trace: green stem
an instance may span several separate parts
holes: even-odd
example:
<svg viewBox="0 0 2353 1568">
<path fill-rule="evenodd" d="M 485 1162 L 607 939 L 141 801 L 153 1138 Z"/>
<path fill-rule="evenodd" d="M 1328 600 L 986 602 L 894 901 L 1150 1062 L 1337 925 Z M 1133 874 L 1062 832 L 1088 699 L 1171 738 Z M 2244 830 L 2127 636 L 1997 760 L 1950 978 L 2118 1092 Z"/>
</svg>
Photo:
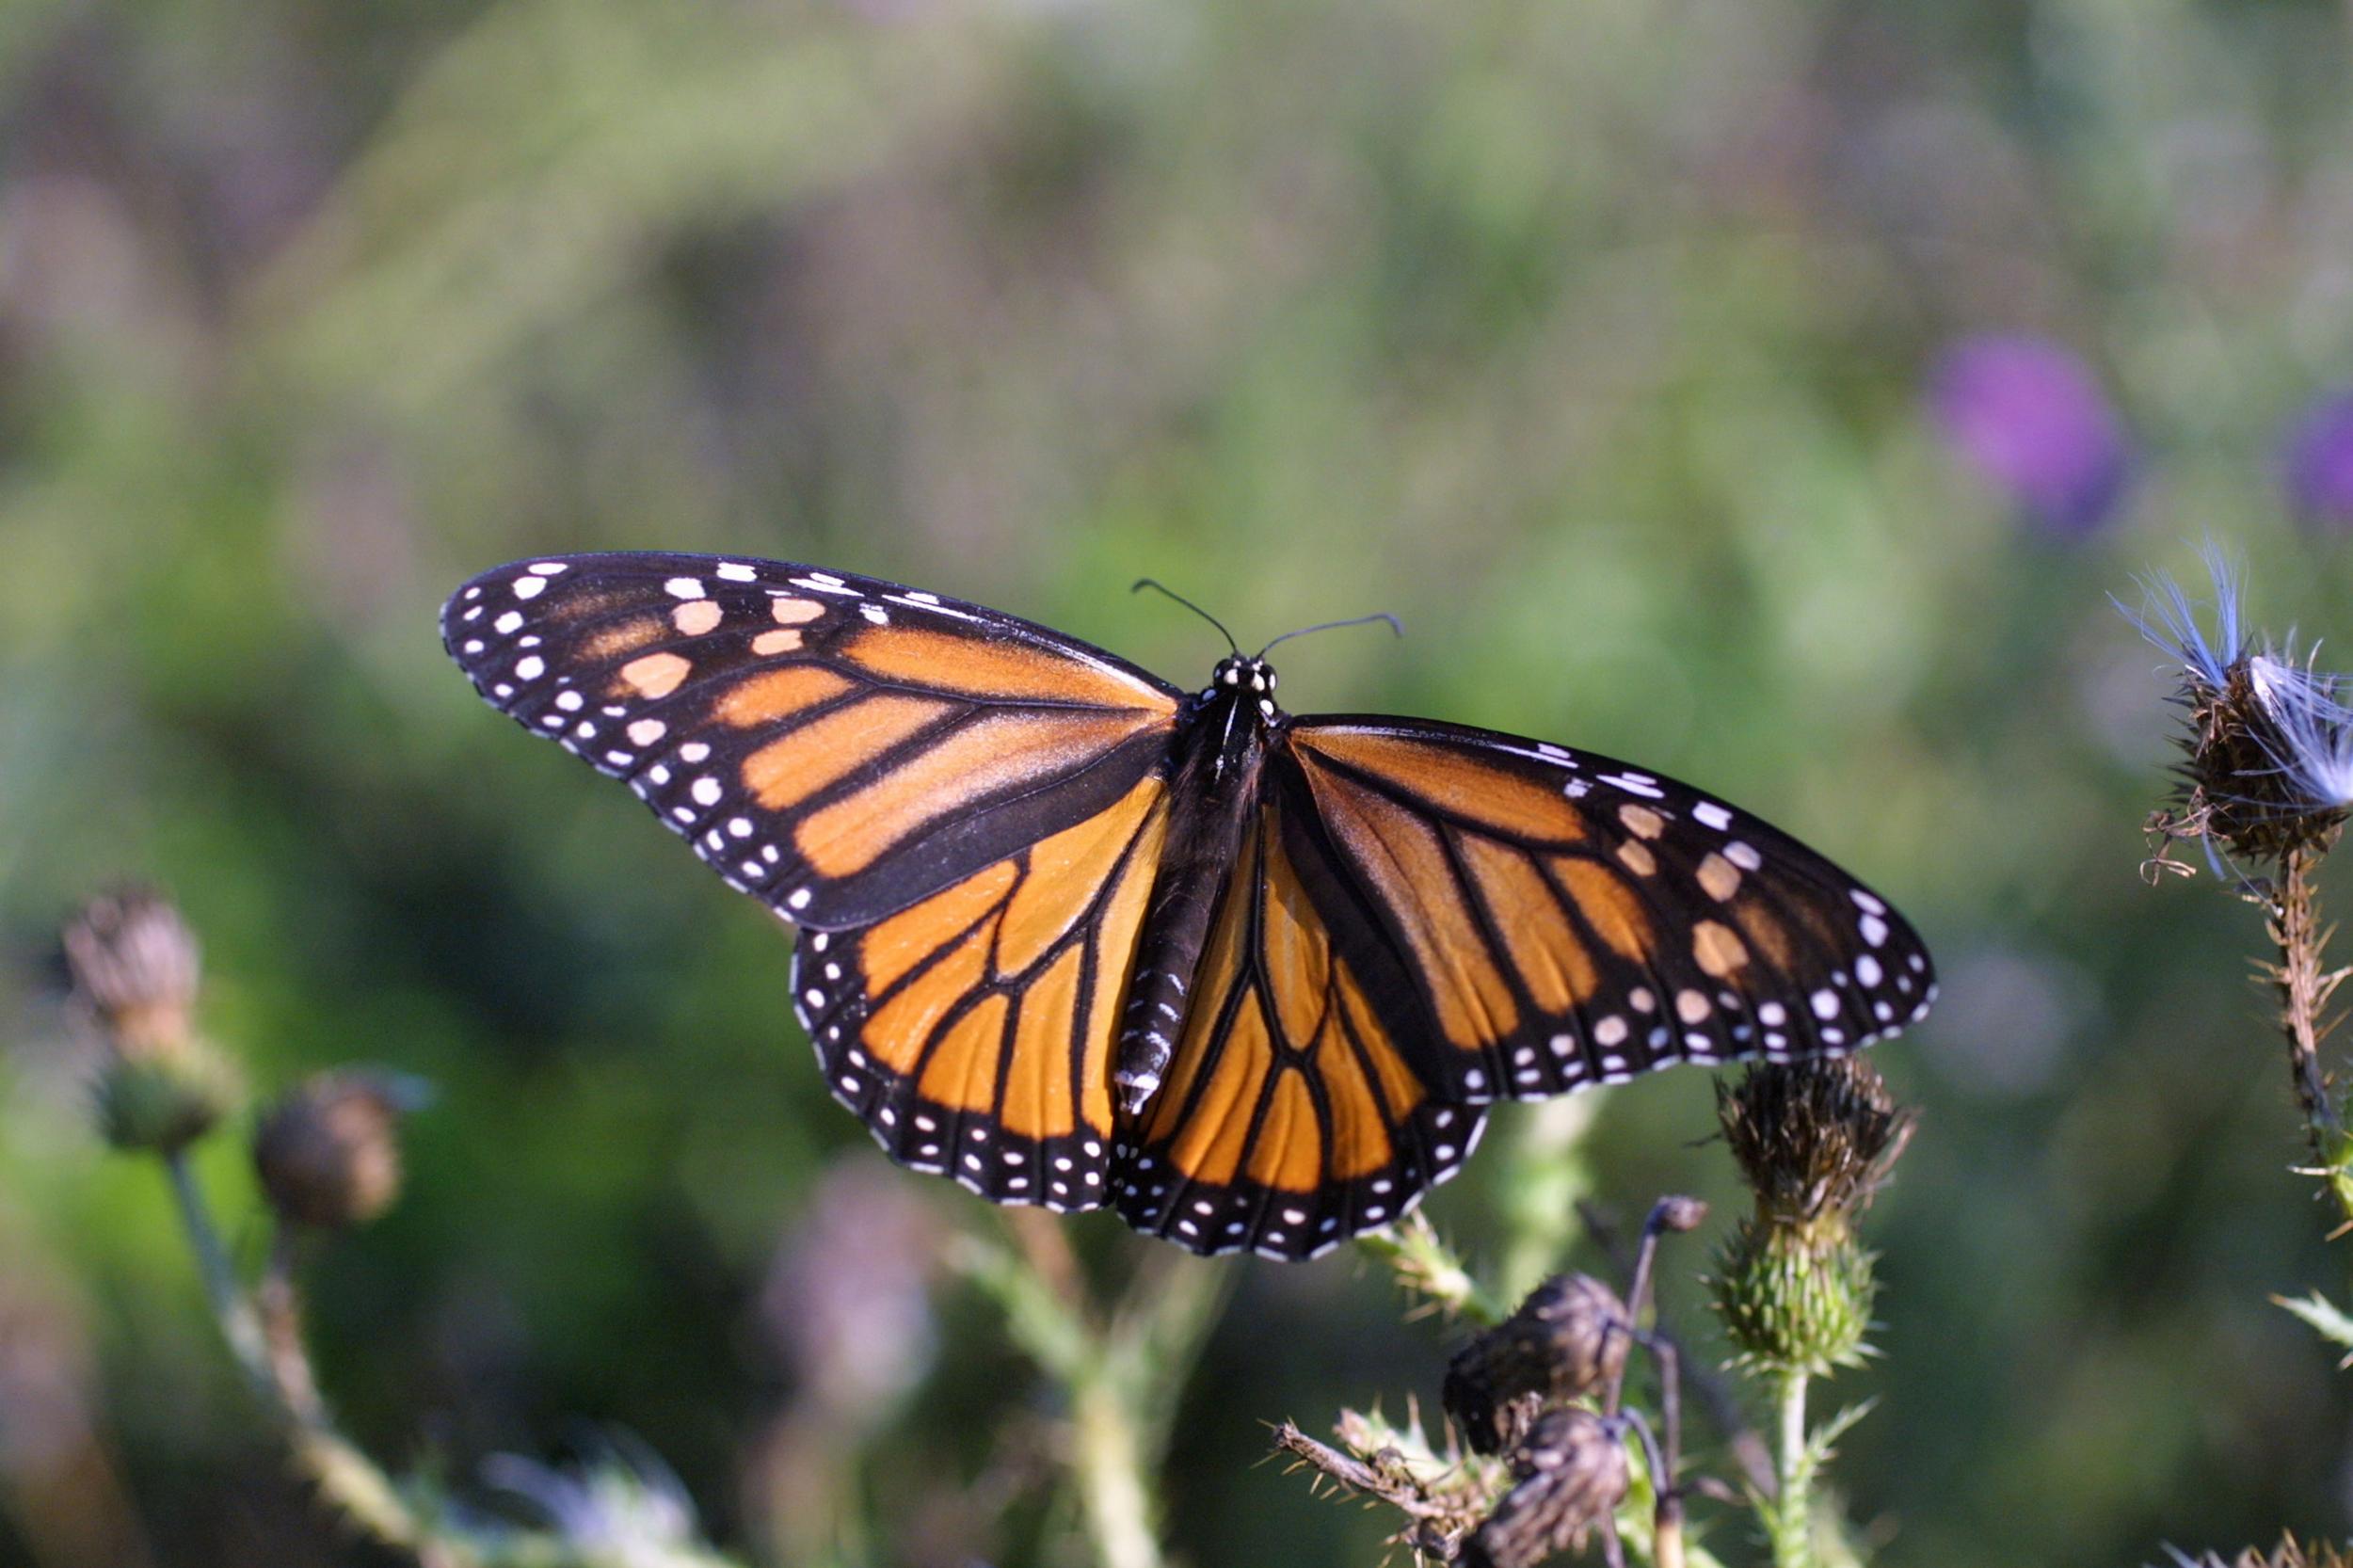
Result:
<svg viewBox="0 0 2353 1568">
<path fill-rule="evenodd" d="M 955 1257 L 968 1278 L 997 1301 L 1014 1338 L 1064 1390 L 1070 1410 L 1070 1479 L 1096 1561 L 1103 1568 L 1164 1568 L 1158 1530 L 1159 1505 L 1152 1482 L 1181 1386 L 1225 1298 L 1232 1273 L 1189 1258 L 1142 1266 L 1120 1310 L 1105 1324 L 1087 1299 L 1059 1232 L 1018 1216 L 1007 1223 L 1017 1246 L 1011 1249 L 967 1236 Z"/>
<path fill-rule="evenodd" d="M 163 1156 L 182 1223 L 191 1244 L 208 1303 L 237 1364 L 259 1399 L 276 1414 L 280 1409 L 276 1387 L 270 1376 L 268 1352 L 260 1316 L 245 1294 L 208 1212 L 184 1148 L 174 1148 Z"/>
<path fill-rule="evenodd" d="M 1494 1295 L 1514 1304 L 1559 1268 L 1577 1231 L 1580 1206 L 1593 1192 L 1593 1173 L 1585 1156 L 1584 1143 L 1601 1096 L 1577 1096 L 1547 1101 L 1524 1119 L 1519 1136 L 1510 1145 L 1499 1188 L 1506 1229 L 1498 1266 L 1493 1271 Z"/>
<path fill-rule="evenodd" d="M 1778 1494 L 1765 1514 L 1773 1568 L 1815 1568 L 1811 1488 L 1814 1465 L 1806 1418 L 1806 1401 L 1809 1375 L 1801 1369 L 1779 1372 L 1775 1378 L 1778 1424 L 1776 1464 Z"/>
<path fill-rule="evenodd" d="M 1116 1387 L 1098 1365 L 1072 1385 L 1074 1433 L 1073 1474 L 1102 1568 L 1162 1568 L 1163 1560 L 1152 1523 L 1152 1510 L 1139 1436 Z"/>
<path fill-rule="evenodd" d="M 163 1156 L 184 1229 L 187 1235 L 209 1304 L 233 1358 L 258 1400 L 285 1432 L 297 1464 L 332 1505 L 383 1544 L 409 1552 L 427 1565 L 463 1561 L 446 1544 L 438 1543 L 389 1477 L 334 1428 L 314 1395 L 315 1384 L 298 1342 L 273 1347 L 264 1315 L 243 1287 L 212 1220 L 184 1149 L 173 1149 Z M 289 1356 L 300 1367 L 300 1389 L 282 1380 L 279 1356 Z M 272 1269 L 282 1266 L 282 1252 Z"/>
</svg>

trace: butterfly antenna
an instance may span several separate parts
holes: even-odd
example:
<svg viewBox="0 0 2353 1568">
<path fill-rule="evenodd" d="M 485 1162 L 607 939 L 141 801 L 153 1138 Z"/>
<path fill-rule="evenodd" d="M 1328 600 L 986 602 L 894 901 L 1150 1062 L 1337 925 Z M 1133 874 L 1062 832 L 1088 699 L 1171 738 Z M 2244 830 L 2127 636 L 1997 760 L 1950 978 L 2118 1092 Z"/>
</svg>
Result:
<svg viewBox="0 0 2353 1568">
<path fill-rule="evenodd" d="M 1403 629 L 1398 617 L 1388 612 L 1382 612 L 1315 625 L 1284 633 L 1272 640 L 1259 653 L 1260 658 L 1281 642 L 1311 633 L 1379 622 L 1387 624 L 1395 635 L 1401 638 L 1404 635 Z"/>
<path fill-rule="evenodd" d="M 1195 603 L 1173 591 L 1156 580 L 1144 577 L 1131 585 L 1131 592 L 1141 591 L 1149 587 L 1196 614 L 1227 637 L 1230 651 L 1239 657 L 1239 646 L 1226 627 Z"/>
</svg>

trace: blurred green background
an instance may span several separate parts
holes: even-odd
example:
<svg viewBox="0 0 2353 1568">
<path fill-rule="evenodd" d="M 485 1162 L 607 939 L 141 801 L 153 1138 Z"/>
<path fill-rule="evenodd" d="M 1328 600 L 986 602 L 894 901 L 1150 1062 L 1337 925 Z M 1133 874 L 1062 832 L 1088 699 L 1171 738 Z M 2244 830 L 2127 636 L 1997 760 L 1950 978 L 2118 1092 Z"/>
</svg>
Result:
<svg viewBox="0 0 2353 1568">
<path fill-rule="evenodd" d="M 472 571 L 525 553 L 647 547 L 775 555 L 889 576 L 1043 619 L 1189 681 L 1221 650 L 1203 625 L 1126 586 L 1153 573 L 1253 636 L 1385 608 L 1412 633 L 1337 632 L 1287 648 L 1285 698 L 1298 710 L 1399 709 L 1566 741 L 1702 782 L 1816 842 L 1900 902 L 1940 953 L 1946 996 L 1929 1025 L 1875 1055 L 1924 1124 L 1870 1230 L 1884 1249 L 1883 1361 L 1819 1396 L 1881 1401 L 1846 1442 L 1836 1478 L 1890 1565 L 2138 1564 L 2185 1546 L 2347 1528 L 2353 1406 L 2324 1349 L 2265 1298 L 2334 1284 L 2248 961 L 2259 921 L 2209 882 L 2143 885 L 2139 828 L 2168 760 L 2165 664 L 2107 603 L 2211 535 L 2248 558 L 2258 624 L 2353 636 L 2347 507 L 2282 481 L 2285 432 L 2353 367 L 2353 8 L 2318 0 L 1632 0 L 1155 6 L 1122 0 L 276 2 L 13 0 L 0 18 L 0 916 L 10 953 L 0 1080 L 0 1562 L 76 1562 L 72 1539 L 137 1540 L 157 1564 L 376 1562 L 308 1506 L 218 1351 L 152 1165 L 104 1153 L 81 1114 L 83 1065 L 46 954 L 77 900 L 126 874 L 170 889 L 207 942 L 206 1027 L 262 1090 L 349 1060 L 431 1078 L 402 1206 L 319 1260 L 312 1318 L 332 1398 L 375 1450 L 470 1482 L 484 1457 L 632 1432 L 675 1466 L 716 1537 L 777 1562 L 812 1280 L 877 1279 L 861 1492 L 876 1563 L 1074 1562 L 1034 1518 L 1034 1448 L 1056 1414 L 988 1309 L 870 1244 L 996 1225 L 977 1199 L 885 1166 L 821 1087 L 787 1006 L 787 938 L 607 785 L 483 709 L 438 647 L 437 604 Z M 1382 1525 L 1257 1462 L 1271 1420 L 1434 1393 L 1450 1335 L 1349 1253 L 1301 1268 L 1250 1261 L 1176 1416 L 1165 1480 L 1174 1550 L 1196 1565 L 1377 1563 Z M 2075 354 L 2115 409 L 2124 483 L 2055 505 L 1930 395 L 1954 343 L 2024 332 Z M 1669 1189 L 1736 1202 L 1703 1074 L 1687 1070 L 1577 1101 L 1597 1198 L 1625 1214 Z M 1475 1252 L 1494 1246 L 1519 1141 L 1554 1125 L 1521 1108 L 1431 1211 Z M 1670 1254 L 1668 1308 L 1704 1334 L 1704 1240 Z M 216 1139 L 203 1171 L 232 1213 L 251 1215 L 242 1153 Z M 1100 1216 L 1069 1228 L 1113 1275 L 1144 1246 Z"/>
</svg>

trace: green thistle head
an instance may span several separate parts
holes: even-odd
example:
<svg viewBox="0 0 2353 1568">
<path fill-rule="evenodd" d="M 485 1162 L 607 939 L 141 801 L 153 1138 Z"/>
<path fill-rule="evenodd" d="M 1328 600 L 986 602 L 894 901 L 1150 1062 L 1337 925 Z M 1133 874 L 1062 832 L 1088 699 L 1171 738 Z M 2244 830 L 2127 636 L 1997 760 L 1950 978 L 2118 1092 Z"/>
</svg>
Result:
<svg viewBox="0 0 2353 1568">
<path fill-rule="evenodd" d="M 169 903 L 145 890 L 128 889 L 94 899 L 66 927 L 62 936 L 78 1009 L 93 1021 L 103 1041 L 103 1057 L 93 1088 L 92 1112 L 102 1134 L 118 1148 L 173 1152 L 200 1137 L 236 1102 L 237 1081 L 232 1066 L 195 1033 L 192 1015 L 201 970 L 196 938 Z"/>
<path fill-rule="evenodd" d="M 1877 1073 L 1858 1060 L 1766 1064 L 1751 1069 L 1737 1084 L 1718 1083 L 1719 1122 L 1755 1199 L 1754 1212 L 1729 1236 L 1719 1261 L 1715 1300 L 1739 1359 L 1763 1369 L 1820 1374 L 1862 1359 L 1877 1290 L 1873 1255 L 1859 1245 L 1853 1224 L 1906 1146 L 1915 1123 L 1912 1113 L 1896 1106 Z"/>
</svg>

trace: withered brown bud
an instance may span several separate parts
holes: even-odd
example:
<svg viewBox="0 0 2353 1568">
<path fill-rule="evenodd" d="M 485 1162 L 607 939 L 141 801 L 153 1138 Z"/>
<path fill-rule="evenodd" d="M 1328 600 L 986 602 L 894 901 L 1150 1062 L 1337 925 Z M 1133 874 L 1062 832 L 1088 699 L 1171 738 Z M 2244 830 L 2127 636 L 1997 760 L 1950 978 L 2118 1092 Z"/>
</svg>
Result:
<svg viewBox="0 0 2353 1568">
<path fill-rule="evenodd" d="M 1504 1322 L 1472 1339 L 1451 1359 L 1443 1387 L 1443 1403 L 1475 1451 L 1492 1454 L 1508 1448 L 1543 1404 L 1577 1397 L 1614 1381 L 1622 1372 L 1631 1337 L 1631 1320 L 1624 1303 L 1606 1286 L 1585 1274 L 1562 1274 L 1542 1283 Z"/>
<path fill-rule="evenodd" d="M 1508 1462 L 1515 1484 L 1497 1502 L 1487 1519 L 1464 1543 L 1460 1560 L 1470 1568 L 1531 1568 L 1561 1552 L 1581 1547 L 1592 1530 L 1609 1521 L 1629 1488 L 1629 1467 L 1619 1424 L 1577 1409 L 1557 1409 L 1539 1416 Z"/>
<path fill-rule="evenodd" d="M 334 1230 L 374 1220 L 397 1198 L 403 1171 L 396 1129 L 398 1116 L 423 1103 L 423 1085 L 396 1075 L 359 1072 L 319 1074 L 289 1094 L 264 1117 L 255 1135 L 253 1159 L 269 1205 L 284 1223 Z"/>
<path fill-rule="evenodd" d="M 1897 1106 L 1877 1071 L 1859 1058 L 1764 1064 L 1751 1068 L 1736 1085 L 1720 1078 L 1716 1086 L 1720 1125 L 1748 1184 L 1756 1196 L 1760 1220 L 1802 1226 L 1828 1214 L 1845 1216 L 1866 1205 L 1908 1144 L 1916 1121 L 1912 1112 Z"/>
<path fill-rule="evenodd" d="M 200 951 L 194 935 L 171 904 L 149 890 L 126 888 L 91 900 L 63 930 L 62 940 L 76 996 L 105 1027 L 112 1044 L 124 1056 L 136 1057 L 168 1051 L 187 1042 L 200 974 Z"/>
<path fill-rule="evenodd" d="M 73 983 L 73 1004 L 99 1028 L 103 1050 L 92 1083 L 91 1108 L 100 1132 L 117 1148 L 174 1154 L 208 1132 L 236 1098 L 235 1076 L 229 1064 L 196 1035 L 192 1017 L 201 971 L 196 937 L 175 909 L 157 894 L 127 888 L 91 901 L 64 927 L 61 940 Z"/>
<path fill-rule="evenodd" d="M 1672 1195 L 1659 1200 L 1654 1210 L 1654 1220 L 1659 1230 L 1669 1233 L 1688 1233 L 1696 1229 L 1705 1221 L 1709 1208 L 1702 1199 L 1686 1195 Z"/>
</svg>

